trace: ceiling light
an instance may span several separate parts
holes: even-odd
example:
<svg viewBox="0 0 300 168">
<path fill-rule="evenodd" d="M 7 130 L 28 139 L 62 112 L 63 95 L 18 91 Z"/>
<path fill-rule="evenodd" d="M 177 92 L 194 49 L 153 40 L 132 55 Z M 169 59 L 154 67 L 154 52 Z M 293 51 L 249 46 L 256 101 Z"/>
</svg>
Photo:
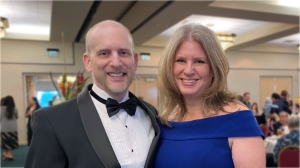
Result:
<svg viewBox="0 0 300 168">
<path fill-rule="evenodd" d="M 299 9 L 300 5 L 300 1 L 298 0 L 278 0 L 278 4 L 284 6 L 297 8 L 298 7 Z"/>
<path fill-rule="evenodd" d="M 236 35 L 234 34 L 229 34 L 215 33 L 220 42 L 222 47 L 224 51 L 228 48 L 234 44 Z"/>
<path fill-rule="evenodd" d="M 210 29 L 215 32 L 216 35 L 219 40 L 224 51 L 228 48 L 234 44 L 235 40 L 236 34 L 220 33 L 216 32 L 215 27 L 216 26 L 212 23 L 209 23 L 205 25 Z"/>
<path fill-rule="evenodd" d="M 0 17 L 0 38 L 4 37 L 6 32 L 6 30 L 9 26 L 8 19 L 3 17 Z"/>
</svg>

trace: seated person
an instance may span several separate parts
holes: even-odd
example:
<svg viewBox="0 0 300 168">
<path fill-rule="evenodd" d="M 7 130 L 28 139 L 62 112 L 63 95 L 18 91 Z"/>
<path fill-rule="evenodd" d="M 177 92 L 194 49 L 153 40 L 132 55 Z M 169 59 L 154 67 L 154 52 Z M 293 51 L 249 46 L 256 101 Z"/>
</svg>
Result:
<svg viewBox="0 0 300 168">
<path fill-rule="evenodd" d="M 279 121 L 275 123 L 274 124 L 273 126 L 274 130 L 274 134 L 277 135 L 281 135 L 283 132 L 284 134 L 288 134 L 289 133 L 288 124 L 288 113 L 284 111 L 281 111 L 279 114 Z M 278 133 L 281 132 L 282 132 L 282 133 Z"/>
<path fill-rule="evenodd" d="M 299 123 L 300 117 L 297 115 L 292 115 L 288 120 L 288 125 L 290 132 L 290 133 L 278 139 L 278 140 L 274 148 L 274 161 L 277 165 L 278 159 L 278 154 L 283 147 L 290 145 L 298 145 L 299 147 L 299 129 L 300 131 Z"/>
<path fill-rule="evenodd" d="M 267 134 L 267 136 L 273 136 L 274 134 L 274 127 L 273 127 L 276 122 L 275 118 L 273 117 L 272 116 L 269 120 L 269 124 Z"/>
</svg>

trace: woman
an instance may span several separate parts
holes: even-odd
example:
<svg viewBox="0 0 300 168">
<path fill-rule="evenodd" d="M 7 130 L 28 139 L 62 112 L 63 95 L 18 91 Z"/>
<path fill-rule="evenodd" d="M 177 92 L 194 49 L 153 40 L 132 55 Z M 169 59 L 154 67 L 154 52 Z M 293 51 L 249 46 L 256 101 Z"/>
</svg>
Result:
<svg viewBox="0 0 300 168">
<path fill-rule="evenodd" d="M 41 108 L 38 102 L 36 97 L 30 97 L 29 100 L 29 106 L 27 107 L 25 117 L 28 117 L 27 128 L 27 136 L 28 146 L 30 146 L 31 141 L 33 132 L 32 134 L 31 123 L 31 116 L 35 110 L 37 110 Z"/>
<path fill-rule="evenodd" d="M 1 147 L 4 151 L 3 156 L 3 160 L 14 160 L 13 154 L 13 150 L 17 148 L 18 147 L 18 143 L 17 126 L 18 112 L 15 106 L 14 100 L 12 96 L 8 96 L 4 98 L 3 106 L 1 106 Z"/>
<path fill-rule="evenodd" d="M 255 102 L 251 105 L 251 109 L 254 115 L 256 116 L 260 116 L 261 114 L 261 113 L 258 108 L 258 104 Z"/>
<path fill-rule="evenodd" d="M 212 167 L 216 168 L 220 167 L 255 168 L 265 167 L 265 152 L 262 133 L 251 111 L 236 99 L 234 95 L 227 90 L 227 76 L 229 69 L 228 61 L 215 34 L 208 28 L 199 24 L 188 24 L 178 29 L 166 46 L 161 62 L 159 75 L 160 83 L 160 97 L 162 101 L 162 108 L 160 115 L 160 123 L 161 132 L 160 145 L 157 152 L 155 163 L 155 167 Z"/>
</svg>

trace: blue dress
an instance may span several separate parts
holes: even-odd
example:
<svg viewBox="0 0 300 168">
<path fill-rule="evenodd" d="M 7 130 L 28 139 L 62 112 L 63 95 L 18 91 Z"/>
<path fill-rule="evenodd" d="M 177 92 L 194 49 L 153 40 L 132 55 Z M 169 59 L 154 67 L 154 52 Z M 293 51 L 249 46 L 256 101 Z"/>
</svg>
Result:
<svg viewBox="0 0 300 168">
<path fill-rule="evenodd" d="M 249 110 L 244 110 L 242 111 L 236 112 L 224 115 L 207 118 L 184 122 L 170 122 L 171 128 L 160 123 L 161 135 L 158 149 L 155 161 L 155 168 L 199 168 L 197 167 L 206 168 L 234 168 L 231 150 L 228 141 L 228 137 L 249 137 L 260 136 L 264 139 L 264 136 L 254 117 L 253 113 Z"/>
</svg>

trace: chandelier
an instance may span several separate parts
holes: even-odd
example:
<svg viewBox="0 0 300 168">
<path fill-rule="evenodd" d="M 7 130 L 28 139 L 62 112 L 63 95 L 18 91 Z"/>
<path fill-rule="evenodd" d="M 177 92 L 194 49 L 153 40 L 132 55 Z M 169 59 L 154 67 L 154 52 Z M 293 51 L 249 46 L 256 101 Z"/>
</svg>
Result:
<svg viewBox="0 0 300 168">
<path fill-rule="evenodd" d="M 209 23 L 205 25 L 212 30 L 213 31 L 214 31 L 224 51 L 234 44 L 235 40 L 236 34 L 224 33 L 217 32 L 214 24 L 213 23 Z"/>
<path fill-rule="evenodd" d="M 6 30 L 9 26 L 8 19 L 3 17 L 0 17 L 0 38 L 4 37 L 6 32 Z"/>
<path fill-rule="evenodd" d="M 234 44 L 235 40 L 236 34 L 231 34 L 219 33 L 215 33 L 220 42 L 222 47 L 224 51 Z"/>
</svg>

